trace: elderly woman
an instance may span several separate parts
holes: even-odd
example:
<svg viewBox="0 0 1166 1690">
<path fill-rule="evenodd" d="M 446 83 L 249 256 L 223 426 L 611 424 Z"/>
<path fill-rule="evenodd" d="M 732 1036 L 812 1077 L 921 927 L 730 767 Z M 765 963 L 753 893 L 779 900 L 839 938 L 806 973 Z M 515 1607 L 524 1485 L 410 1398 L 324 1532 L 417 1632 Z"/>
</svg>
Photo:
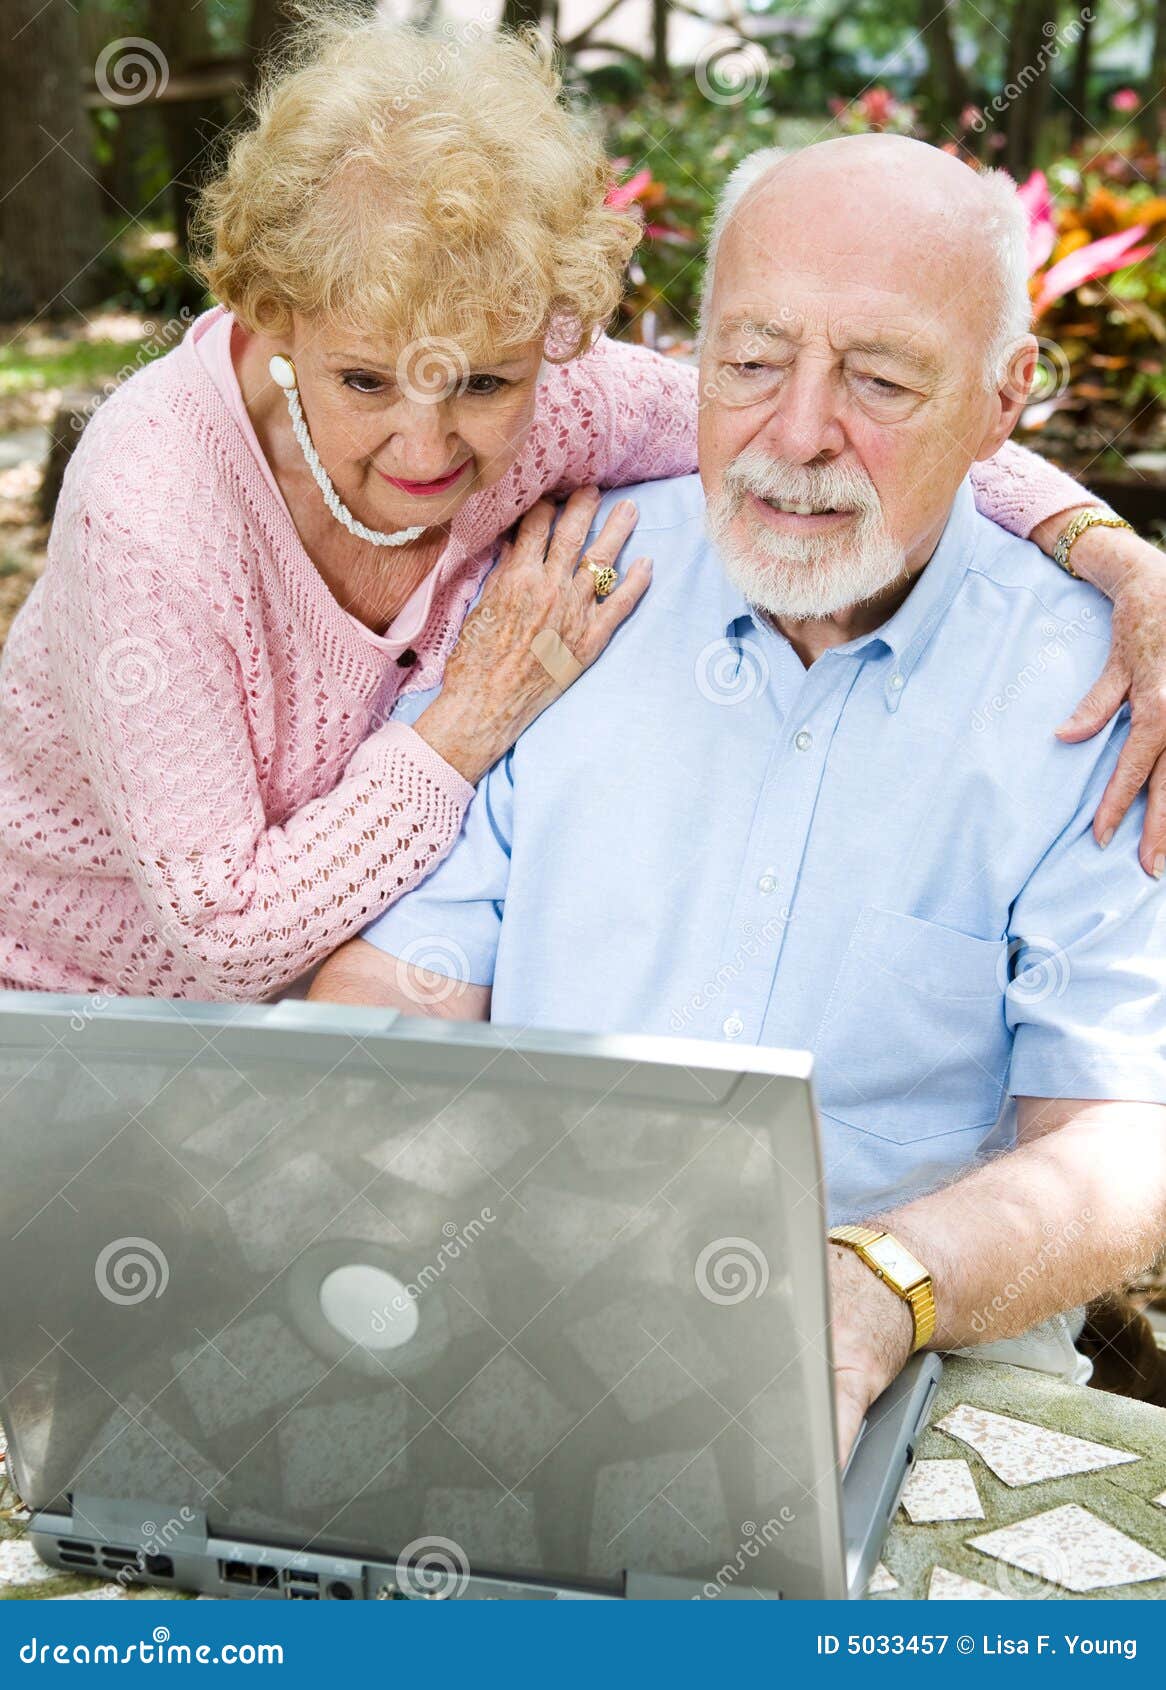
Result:
<svg viewBox="0 0 1166 1690">
<path fill-rule="evenodd" d="M 553 72 L 537 45 L 501 37 L 452 44 L 371 21 L 316 26 L 260 97 L 255 121 L 204 198 L 207 279 L 223 305 L 199 318 L 178 348 L 125 383 L 89 424 L 65 481 L 45 573 L 12 630 L 0 680 L 0 984 L 22 988 L 253 1000 L 278 993 L 428 874 L 455 840 L 475 783 L 569 680 L 554 652 L 591 662 L 648 583 L 644 561 L 609 596 L 611 564 L 635 523 L 629 506 L 579 561 L 596 496 L 590 488 L 685 472 L 695 467 L 696 375 L 647 351 L 595 337 L 615 309 L 637 226 L 604 203 L 609 176 L 599 142 L 563 107 Z M 978 476 L 979 506 L 1008 527 L 1050 543 L 1081 491 L 1038 459 L 1008 448 Z M 1133 536 L 1094 530 L 1073 555 L 1098 578 L 1131 571 Z M 444 689 L 410 726 L 391 718 L 397 699 L 444 677 Z M 552 536 L 545 497 L 577 488 Z M 468 618 L 502 538 L 527 514 Z"/>
</svg>

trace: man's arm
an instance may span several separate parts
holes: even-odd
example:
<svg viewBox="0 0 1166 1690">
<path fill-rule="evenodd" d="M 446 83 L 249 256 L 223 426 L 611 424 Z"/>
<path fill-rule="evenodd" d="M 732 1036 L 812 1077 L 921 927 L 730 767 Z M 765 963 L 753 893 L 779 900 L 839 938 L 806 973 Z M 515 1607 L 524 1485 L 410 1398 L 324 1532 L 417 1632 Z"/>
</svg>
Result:
<svg viewBox="0 0 1166 1690">
<path fill-rule="evenodd" d="M 346 943 L 327 959 L 316 975 L 308 994 L 309 1000 L 391 1007 L 405 1014 L 480 1021 L 489 1020 L 491 988 L 447 976 L 390 955 L 358 937 Z"/>
<path fill-rule="evenodd" d="M 893 1233 L 931 1271 L 938 1322 L 930 1348 L 947 1349 L 1019 1335 L 1052 1314 L 1067 1310 L 1127 1281 L 1152 1262 L 1166 1240 L 1166 1108 L 1149 1103 L 1018 1098 L 1018 1146 L 946 1187 L 871 1221 Z M 913 1322 L 906 1306 L 850 1249 L 831 1245 L 831 1290 L 840 1447 L 845 1456 L 872 1401 L 893 1379 L 910 1355 Z"/>
</svg>

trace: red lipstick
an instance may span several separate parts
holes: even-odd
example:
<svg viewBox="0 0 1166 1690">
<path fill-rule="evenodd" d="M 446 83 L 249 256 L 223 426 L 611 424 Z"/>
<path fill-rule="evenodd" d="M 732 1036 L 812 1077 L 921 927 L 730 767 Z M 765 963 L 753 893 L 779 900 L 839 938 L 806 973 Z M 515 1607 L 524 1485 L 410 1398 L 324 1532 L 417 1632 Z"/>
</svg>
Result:
<svg viewBox="0 0 1166 1690">
<path fill-rule="evenodd" d="M 470 466 L 471 460 L 467 460 L 446 476 L 427 482 L 414 482 L 390 476 L 382 471 L 377 470 L 389 484 L 410 495 L 421 496 L 430 496 L 442 493 L 452 488 Z"/>
</svg>

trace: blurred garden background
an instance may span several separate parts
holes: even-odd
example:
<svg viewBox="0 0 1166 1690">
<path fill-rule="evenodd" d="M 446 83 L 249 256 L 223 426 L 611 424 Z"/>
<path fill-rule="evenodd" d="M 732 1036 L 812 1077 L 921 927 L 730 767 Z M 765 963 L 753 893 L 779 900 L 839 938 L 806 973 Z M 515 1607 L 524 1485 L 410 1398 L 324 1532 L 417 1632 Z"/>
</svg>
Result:
<svg viewBox="0 0 1166 1690">
<path fill-rule="evenodd" d="M 383 9 L 444 36 L 453 52 L 467 31 L 533 23 L 557 40 L 570 86 L 597 110 L 608 139 L 614 196 L 641 207 L 646 230 L 615 331 L 680 357 L 691 355 L 703 235 L 718 187 L 739 159 L 762 144 L 797 145 L 832 134 L 878 129 L 914 134 L 978 162 L 1006 166 L 1022 188 L 1030 216 L 1030 271 L 1043 359 L 1020 437 L 1075 471 L 1153 537 L 1166 532 L 1166 0 L 1098 0 L 1081 10 L 1050 0 L 493 0 L 399 0 Z M 207 300 L 187 261 L 191 198 L 245 109 L 246 92 L 288 25 L 280 0 L 0 0 L 0 641 L 41 564 L 59 473 L 88 416 L 116 381 L 174 345 Z"/>
</svg>

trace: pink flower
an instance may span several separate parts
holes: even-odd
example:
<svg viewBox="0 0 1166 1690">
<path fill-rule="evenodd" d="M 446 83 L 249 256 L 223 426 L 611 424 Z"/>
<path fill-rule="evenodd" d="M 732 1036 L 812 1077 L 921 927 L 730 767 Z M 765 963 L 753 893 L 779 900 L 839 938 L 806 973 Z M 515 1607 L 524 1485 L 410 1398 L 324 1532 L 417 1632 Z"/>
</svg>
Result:
<svg viewBox="0 0 1166 1690">
<path fill-rule="evenodd" d="M 884 124 L 890 121 L 897 103 L 890 91 L 882 87 L 871 88 L 862 98 L 861 107 L 864 117 L 873 125 Z"/>
<path fill-rule="evenodd" d="M 1046 176 L 1042 171 L 1035 171 L 1017 190 L 1017 196 L 1026 210 L 1029 222 L 1028 241 L 1028 272 L 1031 276 L 1048 260 L 1056 244 L 1057 234 L 1051 194 Z"/>
<path fill-rule="evenodd" d="M 1136 225 L 1078 248 L 1050 268 L 1042 279 L 1039 293 L 1034 303 L 1034 314 L 1038 316 L 1054 301 L 1084 284 L 1133 265 L 1154 251 L 1152 245 L 1139 246 L 1135 244 L 1147 233 L 1147 225 Z"/>
<path fill-rule="evenodd" d="M 1141 98 L 1135 90 L 1127 87 L 1114 92 L 1110 100 L 1111 109 L 1118 112 L 1132 112 L 1138 110 L 1142 103 Z"/>
</svg>

